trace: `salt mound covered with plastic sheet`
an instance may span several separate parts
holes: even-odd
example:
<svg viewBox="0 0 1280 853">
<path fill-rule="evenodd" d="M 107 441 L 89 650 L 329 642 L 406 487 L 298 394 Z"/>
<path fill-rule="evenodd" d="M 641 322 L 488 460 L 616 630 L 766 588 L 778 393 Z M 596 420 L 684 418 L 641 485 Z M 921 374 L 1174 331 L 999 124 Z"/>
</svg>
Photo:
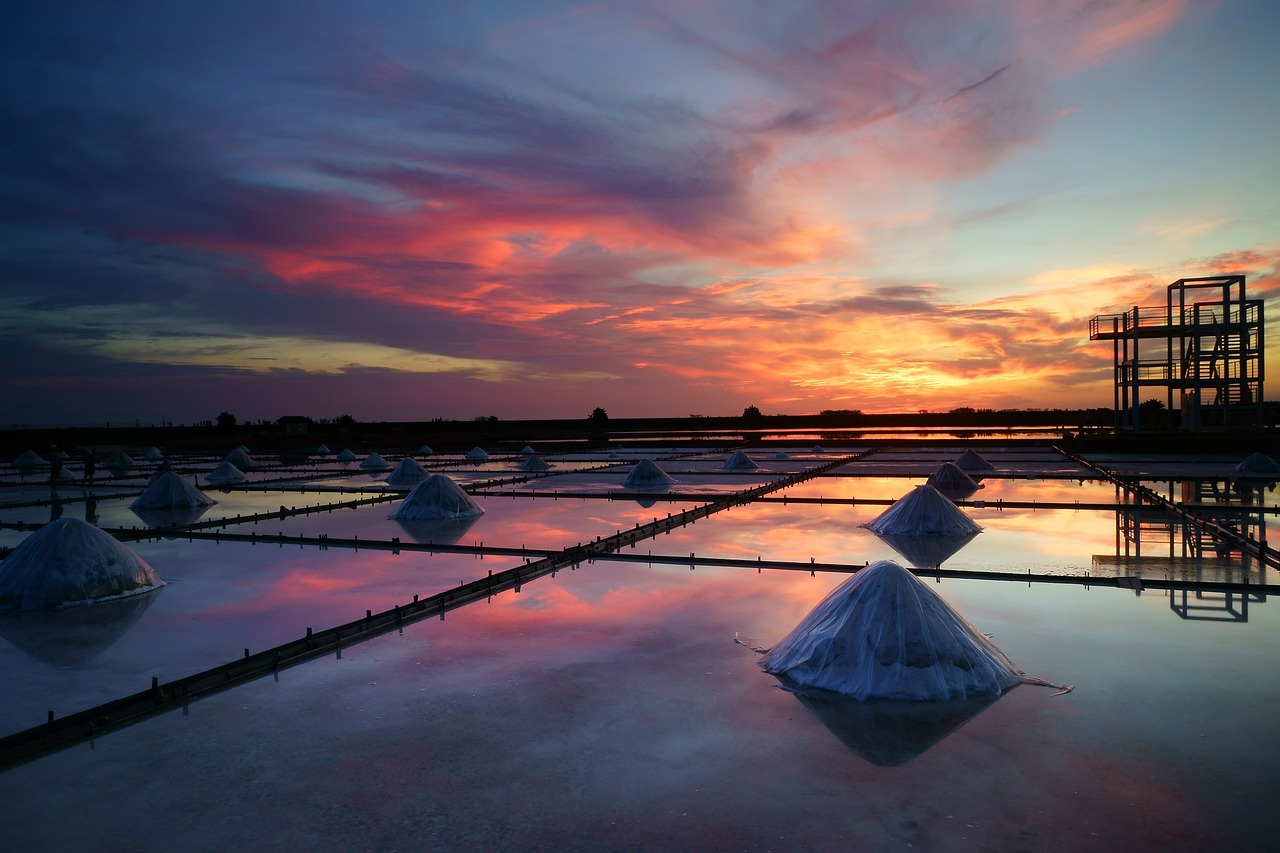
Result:
<svg viewBox="0 0 1280 853">
<path fill-rule="evenodd" d="M 758 664 L 766 671 L 800 687 L 818 688 L 861 700 L 950 700 L 999 694 L 1025 680 L 1024 674 L 1009 658 L 922 581 L 896 563 L 885 560 L 861 570 L 830 592 L 786 637 L 763 656 Z"/>
<path fill-rule="evenodd" d="M 223 460 L 218 466 L 205 477 L 206 482 L 212 485 L 224 485 L 244 482 L 246 478 L 244 473 L 230 462 Z"/>
<path fill-rule="evenodd" d="M 722 466 L 722 470 L 733 471 L 751 471 L 760 470 L 760 466 L 755 463 L 743 450 L 735 450 Z"/>
<path fill-rule="evenodd" d="M 965 536 L 979 532 L 983 529 L 947 498 L 930 485 L 920 485 L 901 498 L 873 520 L 860 526 L 876 533 L 927 536 Z"/>
<path fill-rule="evenodd" d="M 210 506 L 218 502 L 202 492 L 173 471 L 167 471 L 153 478 L 141 495 L 132 502 L 130 509 L 159 509 Z"/>
<path fill-rule="evenodd" d="M 239 447 L 229 452 L 223 460 L 242 471 L 245 471 L 255 466 L 255 461 L 251 458 L 243 447 Z"/>
<path fill-rule="evenodd" d="M 519 470 L 526 472 L 537 472 L 546 471 L 551 468 L 551 464 L 547 462 L 535 453 L 530 455 L 519 464 Z"/>
<path fill-rule="evenodd" d="M 669 486 L 677 482 L 652 460 L 644 458 L 637 463 L 622 482 L 623 486 L 627 488 L 660 488 Z"/>
<path fill-rule="evenodd" d="M 410 457 L 404 457 L 384 481 L 389 485 L 397 487 L 406 487 L 415 485 L 430 475 L 422 465 Z"/>
<path fill-rule="evenodd" d="M 943 464 L 929 476 L 926 482 L 948 498 L 964 498 L 981 488 L 968 474 L 954 463 L 948 462 Z"/>
<path fill-rule="evenodd" d="M 1260 453 L 1253 453 L 1236 466 L 1235 471 L 1240 474 L 1251 476 L 1275 476 L 1280 477 L 1280 467 L 1272 458 Z"/>
<path fill-rule="evenodd" d="M 384 459 L 380 454 L 372 451 L 358 466 L 360 470 L 377 472 L 389 470 L 392 468 L 391 464 Z"/>
<path fill-rule="evenodd" d="M 417 485 L 402 502 L 391 518 L 397 520 L 429 520 L 463 518 L 481 515 L 485 511 L 450 478 L 440 473 L 433 473 Z"/>
<path fill-rule="evenodd" d="M 91 603 L 147 592 L 164 585 L 145 561 L 106 533 L 78 518 L 66 517 L 49 523 L 30 535 L 0 565 L 0 609 L 32 610 Z"/>
<path fill-rule="evenodd" d="M 474 446 L 465 456 L 465 459 L 469 461 L 486 461 L 489 457 L 488 453 L 478 446 Z"/>
<path fill-rule="evenodd" d="M 957 458 L 954 464 L 966 473 L 985 472 L 994 471 L 995 467 L 974 450 L 970 449 L 965 451 Z"/>
<path fill-rule="evenodd" d="M 347 447 L 336 455 L 337 460 L 344 463 L 348 463 L 355 460 L 356 454 Z"/>
</svg>

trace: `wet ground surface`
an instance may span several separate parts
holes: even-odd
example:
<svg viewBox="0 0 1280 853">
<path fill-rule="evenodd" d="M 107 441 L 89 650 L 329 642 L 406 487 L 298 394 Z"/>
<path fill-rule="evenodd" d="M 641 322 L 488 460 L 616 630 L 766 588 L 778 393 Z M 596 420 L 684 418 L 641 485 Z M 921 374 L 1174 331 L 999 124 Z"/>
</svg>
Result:
<svg viewBox="0 0 1280 853">
<path fill-rule="evenodd" d="M 1245 578 L 1274 585 L 1275 573 L 1237 555 L 1184 557 L 1184 532 L 1168 522 L 1131 527 L 1117 488 L 1048 448 L 986 452 L 996 471 L 962 506 L 985 529 L 943 561 L 943 569 L 1097 577 L 1090 585 L 942 579 L 933 588 L 1030 674 L 1077 685 L 1064 697 L 1028 685 L 958 712 L 806 705 L 762 672 L 735 635 L 762 647 L 779 640 L 846 574 L 598 560 L 380 637 L 0 773 L 0 795 L 20 818 L 0 823 L 3 849 L 316 849 L 1221 850 L 1269 849 L 1280 823 L 1269 803 L 1280 736 L 1272 722 L 1280 688 L 1273 676 L 1280 618 L 1266 594 L 1120 588 L 1114 577 Z M 314 544 L 189 540 L 176 530 L 129 543 L 169 585 L 130 608 L 88 619 L 68 611 L 0 620 L 0 669 L 8 682 L 0 732 L 10 733 L 92 705 L 256 651 L 519 563 L 485 548 L 560 549 L 677 512 L 704 498 L 760 483 L 865 449 L 795 447 L 790 461 L 752 452 L 766 472 L 719 472 L 728 451 L 661 462 L 677 480 L 675 501 L 643 505 L 618 485 L 635 460 L 580 453 L 557 474 L 477 498 L 487 512 L 466 526 L 424 536 L 475 549 L 465 553 L 318 547 Z M 754 502 L 717 513 L 622 553 L 847 564 L 906 558 L 862 526 L 956 453 L 922 446 L 872 455 Z M 229 533 L 419 541 L 389 516 L 398 501 L 338 509 L 342 502 L 385 492 L 374 478 L 318 462 L 325 489 L 283 468 L 243 489 L 208 492 L 220 502 L 201 516 Z M 0 482 L 0 546 L 13 547 L 55 512 L 47 486 L 11 476 Z M 60 491 L 62 515 L 94 516 L 103 527 L 146 527 L 128 506 L 145 481 L 131 491 L 112 481 Z M 1202 460 L 1093 460 L 1139 476 L 1203 470 Z M 453 459 L 441 464 L 462 483 L 519 476 L 515 457 L 474 470 Z M 284 517 L 243 521 L 284 508 Z"/>
</svg>

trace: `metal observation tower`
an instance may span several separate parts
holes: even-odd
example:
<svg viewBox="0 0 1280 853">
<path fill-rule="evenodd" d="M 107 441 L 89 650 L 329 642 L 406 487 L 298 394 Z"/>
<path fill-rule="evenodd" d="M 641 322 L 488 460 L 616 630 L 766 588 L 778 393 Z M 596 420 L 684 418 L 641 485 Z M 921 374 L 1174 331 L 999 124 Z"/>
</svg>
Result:
<svg viewBox="0 0 1280 853">
<path fill-rule="evenodd" d="M 1182 429 L 1190 431 L 1245 429 L 1261 429 L 1264 424 L 1263 388 L 1264 374 L 1264 301 L 1246 298 L 1244 274 L 1180 279 L 1168 285 L 1165 307 L 1135 307 L 1121 314 L 1097 315 L 1090 320 L 1089 339 L 1113 341 L 1115 428 L 1137 431 L 1140 427 L 1139 406 L 1143 396 L 1159 398 L 1162 391 L 1168 411 L 1179 410 Z"/>
</svg>

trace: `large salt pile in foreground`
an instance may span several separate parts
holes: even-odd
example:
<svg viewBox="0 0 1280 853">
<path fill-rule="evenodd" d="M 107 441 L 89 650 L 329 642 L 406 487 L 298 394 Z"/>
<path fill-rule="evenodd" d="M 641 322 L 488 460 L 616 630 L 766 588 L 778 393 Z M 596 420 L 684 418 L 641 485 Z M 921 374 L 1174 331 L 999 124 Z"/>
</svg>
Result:
<svg viewBox="0 0 1280 853">
<path fill-rule="evenodd" d="M 134 510 L 143 509 L 155 509 L 184 508 L 210 506 L 217 503 L 173 471 L 167 471 L 153 478 L 141 495 L 132 502 L 130 508 Z"/>
<path fill-rule="evenodd" d="M 760 659 L 762 669 L 796 686 L 818 688 L 857 699 L 940 700 L 996 695 L 1026 680 L 1020 668 L 927 585 L 893 561 L 880 561 L 856 573 L 829 593 L 782 641 Z"/>
<path fill-rule="evenodd" d="M 639 461 L 632 469 L 622 483 L 623 487 L 635 489 L 653 489 L 666 487 L 676 483 L 675 479 L 665 472 L 652 460 L 646 458 Z"/>
<path fill-rule="evenodd" d="M 67 517 L 51 522 L 30 535 L 0 564 L 0 609 L 33 610 L 92 603 L 147 592 L 164 585 L 145 561 L 107 534 L 80 519 Z"/>
<path fill-rule="evenodd" d="M 450 478 L 442 474 L 434 473 L 418 484 L 401 503 L 391 518 L 398 520 L 428 520 L 466 518 L 483 514 L 484 510 Z"/>
</svg>

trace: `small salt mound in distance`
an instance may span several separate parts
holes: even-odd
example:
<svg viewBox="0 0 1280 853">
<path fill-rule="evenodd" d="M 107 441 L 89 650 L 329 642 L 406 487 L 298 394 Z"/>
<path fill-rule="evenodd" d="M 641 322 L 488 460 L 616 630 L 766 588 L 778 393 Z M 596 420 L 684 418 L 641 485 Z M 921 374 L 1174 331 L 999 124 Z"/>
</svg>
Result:
<svg viewBox="0 0 1280 853">
<path fill-rule="evenodd" d="M 722 470 L 731 471 L 751 471 L 760 470 L 760 466 L 755 463 L 743 450 L 735 450 L 722 466 Z"/>
<path fill-rule="evenodd" d="M 519 464 L 519 470 L 526 472 L 539 472 L 549 470 L 552 465 L 536 454 L 531 454 Z"/>
<path fill-rule="evenodd" d="M 781 641 L 758 662 L 764 670 L 798 686 L 823 689 L 859 700 L 951 700 L 998 694 L 1024 681 L 1024 673 L 1002 652 L 928 586 L 894 561 L 881 561 L 861 570 L 834 589 Z"/>
<path fill-rule="evenodd" d="M 965 536 L 979 532 L 983 529 L 947 498 L 930 485 L 920 485 L 905 495 L 873 520 L 860 525 L 876 533 L 927 536 Z"/>
<path fill-rule="evenodd" d="M 995 467 L 979 454 L 970 448 L 960 455 L 956 460 L 954 464 L 963 471 L 967 473 L 977 473 L 994 471 Z"/>
<path fill-rule="evenodd" d="M 242 471 L 246 471 L 255 466 L 255 461 L 251 458 L 243 447 L 239 447 L 229 452 L 223 460 Z"/>
<path fill-rule="evenodd" d="M 418 453 L 422 455 L 430 455 L 434 453 L 433 449 L 428 445 L 424 444 L 418 449 Z"/>
<path fill-rule="evenodd" d="M 521 452 L 525 455 L 534 455 L 535 453 L 534 449 L 529 445 L 525 445 Z"/>
<path fill-rule="evenodd" d="M 384 471 L 389 470 L 393 467 L 379 454 L 375 452 L 369 454 L 358 466 L 361 470 L 368 471 Z"/>
<path fill-rule="evenodd" d="M 356 457 L 355 453 L 348 448 L 347 448 L 337 453 L 336 458 L 337 460 L 344 463 L 348 463 L 354 461 Z"/>
<path fill-rule="evenodd" d="M 152 445 L 143 455 L 142 458 L 149 461 L 161 461 L 164 457 L 160 450 Z"/>
<path fill-rule="evenodd" d="M 134 510 L 143 509 L 160 509 L 211 506 L 217 502 L 189 483 L 174 471 L 168 471 L 154 477 L 143 492 L 129 507 Z"/>
<path fill-rule="evenodd" d="M 205 478 L 206 482 L 213 485 L 225 485 L 244 482 L 246 478 L 244 473 L 230 462 L 224 460 L 212 471 Z"/>
<path fill-rule="evenodd" d="M 38 467 L 47 464 L 45 459 L 38 454 L 31 450 L 26 450 L 13 460 L 12 465 L 17 468 L 26 469 Z"/>
<path fill-rule="evenodd" d="M 489 454 L 481 448 L 475 445 L 465 456 L 465 460 L 478 462 L 487 460 L 489 458 Z"/>
<path fill-rule="evenodd" d="M 144 560 L 107 534 L 78 518 L 66 517 L 47 524 L 24 540 L 0 565 L 0 610 L 35 610 L 94 603 L 147 592 L 164 585 Z"/>
<path fill-rule="evenodd" d="M 791 458 L 786 452 L 780 451 L 774 455 L 773 459 L 778 460 L 788 460 Z"/>
<path fill-rule="evenodd" d="M 979 484 L 955 464 L 948 462 L 942 465 L 929 476 L 927 483 L 949 498 L 964 498 L 976 491 L 980 488 Z"/>
<path fill-rule="evenodd" d="M 404 457 L 384 481 L 389 485 L 396 487 L 407 487 L 415 485 L 429 476 L 425 468 L 415 460 L 410 457 Z"/>
<path fill-rule="evenodd" d="M 318 447 L 316 451 L 316 455 L 323 456 L 327 456 L 332 454 L 331 449 L 327 447 L 327 445 L 323 444 Z"/>
<path fill-rule="evenodd" d="M 133 467 L 135 463 L 132 457 L 123 451 L 115 451 L 106 457 L 103 463 L 103 467 L 114 470 L 124 470 Z"/>
<path fill-rule="evenodd" d="M 825 453 L 825 449 L 820 445 L 816 445 L 812 447 L 811 452 L 816 454 L 820 454 Z"/>
<path fill-rule="evenodd" d="M 433 473 L 417 485 L 402 502 L 391 518 L 397 520 L 432 520 L 474 517 L 483 514 L 484 510 L 450 478 L 442 474 Z"/>
<path fill-rule="evenodd" d="M 647 488 L 660 488 L 672 485 L 677 481 L 659 467 L 656 463 L 646 458 L 638 462 L 622 482 L 623 487 L 636 489 Z"/>
<path fill-rule="evenodd" d="M 1235 472 L 1247 476 L 1263 476 L 1267 477 L 1280 476 L 1280 468 L 1274 460 L 1262 453 L 1253 453 L 1236 466 Z"/>
</svg>

